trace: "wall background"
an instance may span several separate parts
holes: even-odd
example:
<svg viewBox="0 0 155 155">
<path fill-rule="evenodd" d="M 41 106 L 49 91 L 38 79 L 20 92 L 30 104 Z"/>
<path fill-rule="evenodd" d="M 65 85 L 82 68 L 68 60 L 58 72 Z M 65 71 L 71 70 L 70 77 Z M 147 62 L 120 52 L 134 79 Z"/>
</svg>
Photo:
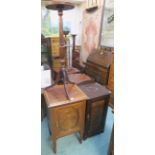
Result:
<svg viewBox="0 0 155 155">
<path fill-rule="evenodd" d="M 63 27 L 65 28 L 69 28 L 71 34 L 77 34 L 76 39 L 76 45 L 81 45 L 82 31 L 82 14 L 81 7 L 80 5 L 76 5 L 74 9 L 66 11 L 63 12 Z M 59 36 L 58 27 L 58 15 L 57 11 L 49 10 L 44 7 L 46 6 L 42 6 L 42 13 L 41 17 L 42 21 L 41 26 L 41 30 L 42 34 L 46 37 L 52 37 Z"/>
<path fill-rule="evenodd" d="M 84 10 L 83 8 L 83 23 L 82 40 L 82 46 L 81 61 L 85 62 L 88 56 L 92 51 L 93 49 L 98 47 L 100 34 L 101 22 L 102 18 L 102 14 L 104 2 L 104 0 L 98 0 L 98 9 L 92 12 L 87 12 L 85 8 Z M 84 7 L 86 8 L 87 4 L 87 1 L 85 1 Z"/>
<path fill-rule="evenodd" d="M 64 28 L 66 27 L 70 29 L 70 33 L 72 34 L 76 34 L 76 45 L 81 46 L 81 55 L 80 53 L 81 60 L 80 58 L 81 62 L 86 62 L 87 58 L 94 48 L 98 48 L 99 45 L 106 46 L 114 46 L 114 22 L 108 23 L 107 21 L 109 16 L 110 17 L 114 12 L 114 0 L 98 0 L 98 9 L 92 12 L 87 12 L 86 9 L 88 2 L 88 0 L 84 0 L 84 2 L 80 4 L 75 6 L 74 10 L 64 11 L 63 19 L 64 23 Z M 57 11 L 47 10 L 43 5 L 42 8 L 42 17 L 41 15 L 42 23 L 42 33 L 46 36 L 44 37 L 49 37 L 58 36 L 58 15 Z"/>
<path fill-rule="evenodd" d="M 114 20 L 113 20 L 110 22 L 108 22 L 108 18 L 109 20 L 114 14 L 114 0 L 105 0 L 104 13 L 103 11 L 104 15 L 102 23 L 101 41 L 101 45 L 103 46 L 107 46 L 114 47 Z"/>
</svg>

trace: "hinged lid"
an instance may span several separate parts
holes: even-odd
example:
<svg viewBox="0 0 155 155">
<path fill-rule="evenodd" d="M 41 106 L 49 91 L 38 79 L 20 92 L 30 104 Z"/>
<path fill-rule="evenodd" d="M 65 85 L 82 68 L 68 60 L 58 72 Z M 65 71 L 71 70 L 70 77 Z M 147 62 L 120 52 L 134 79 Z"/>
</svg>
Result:
<svg viewBox="0 0 155 155">
<path fill-rule="evenodd" d="M 90 54 L 87 59 L 87 62 L 93 63 L 98 65 L 102 67 L 109 67 L 112 62 L 112 52 L 108 51 L 110 50 L 102 49 L 103 50 L 99 49 L 101 50 L 94 50 L 93 53 Z M 87 63 L 86 64 L 87 66 Z"/>
</svg>

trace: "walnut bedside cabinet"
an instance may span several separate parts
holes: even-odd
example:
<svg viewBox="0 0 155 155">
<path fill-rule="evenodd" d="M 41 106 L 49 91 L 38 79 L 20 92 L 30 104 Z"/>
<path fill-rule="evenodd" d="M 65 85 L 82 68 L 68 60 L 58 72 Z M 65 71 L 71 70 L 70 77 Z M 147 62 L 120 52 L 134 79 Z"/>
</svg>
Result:
<svg viewBox="0 0 155 155">
<path fill-rule="evenodd" d="M 52 145 L 54 153 L 56 153 L 56 140 L 61 137 L 71 134 L 79 132 L 80 134 L 80 143 L 82 142 L 84 130 L 85 116 L 85 109 L 87 96 L 75 85 L 73 84 L 68 84 L 67 87 L 69 95 L 71 100 L 68 100 L 65 95 L 64 85 L 57 85 L 53 87 L 49 88 L 44 91 L 44 94 L 48 110 L 49 124 L 50 129 L 51 133 L 51 138 L 53 145 Z"/>
<path fill-rule="evenodd" d="M 86 102 L 86 107 L 85 122 L 85 126 L 84 137 L 82 138 L 86 139 L 88 137 L 90 137 L 100 133 L 104 131 L 104 127 L 106 118 L 108 105 L 110 97 L 111 92 L 104 86 L 103 86 L 96 82 L 91 82 L 93 83 L 88 83 L 80 85 L 79 86 L 82 91 L 88 96 L 88 98 Z"/>
</svg>

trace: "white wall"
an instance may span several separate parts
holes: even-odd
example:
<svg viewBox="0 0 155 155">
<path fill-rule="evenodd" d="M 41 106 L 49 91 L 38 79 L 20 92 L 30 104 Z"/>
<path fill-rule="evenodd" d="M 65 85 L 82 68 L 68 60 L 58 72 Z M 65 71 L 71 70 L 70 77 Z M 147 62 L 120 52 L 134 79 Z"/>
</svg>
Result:
<svg viewBox="0 0 155 155">
<path fill-rule="evenodd" d="M 77 34 L 76 39 L 76 45 L 81 45 L 82 29 L 82 11 L 81 7 L 77 5 L 74 9 L 65 11 L 63 13 L 63 19 L 64 23 L 65 21 L 70 23 L 71 25 L 71 30 L 70 34 Z M 50 18 L 50 22 L 53 22 L 54 20 L 54 24 L 58 24 L 58 12 L 56 11 L 50 10 L 49 13 Z M 46 12 L 46 8 L 44 7 L 42 7 L 42 11 L 43 9 L 45 13 Z"/>
<path fill-rule="evenodd" d="M 110 17 L 114 12 L 114 0 L 107 0 L 105 1 L 104 14 L 102 26 L 101 42 L 101 45 L 112 47 L 114 47 L 114 21 L 113 21 L 110 23 L 107 22 L 108 17 Z"/>
<path fill-rule="evenodd" d="M 76 45 L 81 45 L 82 37 L 81 39 L 82 35 L 82 9 L 79 7 L 75 7 L 74 11 L 73 9 L 72 19 L 71 34 L 77 34 L 76 39 Z"/>
</svg>

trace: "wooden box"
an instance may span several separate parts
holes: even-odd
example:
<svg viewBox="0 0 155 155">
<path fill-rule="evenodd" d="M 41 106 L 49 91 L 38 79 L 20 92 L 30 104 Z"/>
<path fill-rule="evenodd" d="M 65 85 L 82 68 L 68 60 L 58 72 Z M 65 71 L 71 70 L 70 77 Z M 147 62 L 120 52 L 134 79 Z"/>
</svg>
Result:
<svg viewBox="0 0 155 155">
<path fill-rule="evenodd" d="M 56 154 L 56 140 L 61 137 L 74 133 L 79 132 L 80 134 L 80 142 L 82 142 L 84 129 L 85 113 L 85 107 L 87 96 L 75 85 L 69 85 L 71 84 L 67 85 L 68 92 L 71 99 L 72 100 L 67 100 L 65 93 L 64 86 L 62 85 L 57 85 L 51 88 L 47 89 L 44 93 L 44 94 L 48 109 L 49 122 L 50 130 L 52 134 L 51 138 L 53 145 L 53 150 Z"/>
<path fill-rule="evenodd" d="M 104 128 L 106 117 L 108 105 L 109 100 L 111 92 L 104 86 L 101 85 L 95 82 L 91 82 L 93 83 L 82 84 L 84 85 L 79 85 L 80 89 L 88 96 L 88 98 L 86 102 L 86 107 L 85 122 L 85 126 L 84 137 L 82 138 L 87 139 L 85 138 L 90 137 L 94 135 L 95 135 L 104 131 Z"/>
</svg>

